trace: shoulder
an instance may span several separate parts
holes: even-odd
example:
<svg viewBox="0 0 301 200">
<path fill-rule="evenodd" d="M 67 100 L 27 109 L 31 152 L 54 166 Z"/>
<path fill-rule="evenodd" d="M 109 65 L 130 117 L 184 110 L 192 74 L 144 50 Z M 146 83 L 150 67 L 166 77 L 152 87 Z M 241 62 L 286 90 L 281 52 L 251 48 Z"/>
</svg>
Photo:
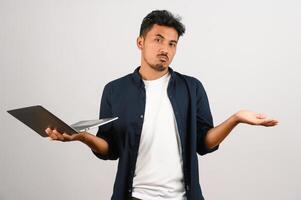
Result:
<svg viewBox="0 0 301 200">
<path fill-rule="evenodd" d="M 105 85 L 105 89 L 109 89 L 118 88 L 127 87 L 131 82 L 131 75 L 133 74 L 128 74 L 126 75 L 121 77 L 113 80 L 109 82 Z"/>
<path fill-rule="evenodd" d="M 198 89 L 204 89 L 203 85 L 201 81 L 195 77 L 188 75 L 177 72 L 175 72 L 176 76 L 183 80 L 191 87 Z"/>
</svg>

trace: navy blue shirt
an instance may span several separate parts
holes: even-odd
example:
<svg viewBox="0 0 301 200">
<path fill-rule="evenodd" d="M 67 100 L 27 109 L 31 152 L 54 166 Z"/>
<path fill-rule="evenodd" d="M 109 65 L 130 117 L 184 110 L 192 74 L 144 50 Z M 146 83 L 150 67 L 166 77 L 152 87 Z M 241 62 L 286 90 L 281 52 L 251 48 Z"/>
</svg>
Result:
<svg viewBox="0 0 301 200">
<path fill-rule="evenodd" d="M 131 199 L 133 179 L 134 175 L 144 117 L 146 98 L 144 83 L 139 73 L 139 66 L 134 72 L 125 76 L 108 83 L 104 88 L 101 101 L 99 118 L 116 117 L 120 118 L 113 122 L 98 128 L 97 136 L 106 140 L 109 146 L 109 153 L 105 156 L 93 152 L 98 158 L 106 160 L 114 160 L 119 159 L 117 172 L 114 185 L 112 200 L 124 200 Z M 184 181 L 187 198 L 187 200 L 200 200 L 204 199 L 199 182 L 198 163 L 197 153 L 200 155 L 215 151 L 219 147 L 217 146 L 211 149 L 206 148 L 204 140 L 209 129 L 213 128 L 213 122 L 206 93 L 200 81 L 195 78 L 178 73 L 169 68 L 171 77 L 168 84 L 167 93 L 175 115 L 182 151 Z"/>
</svg>

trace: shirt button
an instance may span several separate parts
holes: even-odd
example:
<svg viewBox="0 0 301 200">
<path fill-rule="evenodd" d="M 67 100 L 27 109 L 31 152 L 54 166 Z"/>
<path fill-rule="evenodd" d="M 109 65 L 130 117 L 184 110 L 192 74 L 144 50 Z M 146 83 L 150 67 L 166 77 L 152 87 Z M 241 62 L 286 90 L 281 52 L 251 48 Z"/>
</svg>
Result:
<svg viewBox="0 0 301 200">
<path fill-rule="evenodd" d="M 141 120 L 143 117 L 143 115 L 140 115 Z"/>
</svg>

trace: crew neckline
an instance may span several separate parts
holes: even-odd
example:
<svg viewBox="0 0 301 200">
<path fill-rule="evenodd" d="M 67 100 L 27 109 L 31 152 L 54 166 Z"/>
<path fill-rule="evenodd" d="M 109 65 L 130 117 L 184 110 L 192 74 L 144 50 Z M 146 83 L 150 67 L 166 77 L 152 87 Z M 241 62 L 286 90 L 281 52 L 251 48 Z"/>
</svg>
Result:
<svg viewBox="0 0 301 200">
<path fill-rule="evenodd" d="M 170 75 L 170 74 L 168 71 L 166 74 L 161 77 L 157 79 L 151 80 L 146 80 L 142 79 L 145 84 L 148 85 L 153 84 L 151 85 L 155 84 L 159 84 L 164 82 L 169 79 Z"/>
</svg>

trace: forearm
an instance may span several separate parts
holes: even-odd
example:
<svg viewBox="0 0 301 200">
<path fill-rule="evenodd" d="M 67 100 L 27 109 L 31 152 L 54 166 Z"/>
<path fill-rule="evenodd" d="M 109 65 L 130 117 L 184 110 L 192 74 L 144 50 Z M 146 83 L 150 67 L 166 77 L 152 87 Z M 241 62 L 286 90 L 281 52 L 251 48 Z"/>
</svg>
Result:
<svg viewBox="0 0 301 200">
<path fill-rule="evenodd" d="M 109 150 L 109 146 L 107 142 L 103 139 L 93 135 L 87 132 L 81 132 L 77 134 L 70 135 L 66 133 L 63 133 L 63 134 L 54 129 L 54 130 L 47 128 L 45 131 L 52 140 L 56 140 L 64 142 L 73 141 L 80 141 L 82 142 L 91 148 L 91 150 L 104 156 L 108 154 Z"/>
<path fill-rule="evenodd" d="M 236 115 L 234 114 L 225 121 L 219 125 L 209 130 L 206 136 L 205 141 L 206 147 L 209 149 L 213 148 L 221 143 L 232 130 L 235 126 L 239 124 L 239 121 Z"/>
<path fill-rule="evenodd" d="M 109 146 L 107 142 L 103 139 L 91 134 L 87 132 L 83 132 L 82 134 L 81 132 L 81 136 L 78 140 L 82 142 L 91 148 L 91 150 L 104 156 L 108 154 Z"/>
</svg>

